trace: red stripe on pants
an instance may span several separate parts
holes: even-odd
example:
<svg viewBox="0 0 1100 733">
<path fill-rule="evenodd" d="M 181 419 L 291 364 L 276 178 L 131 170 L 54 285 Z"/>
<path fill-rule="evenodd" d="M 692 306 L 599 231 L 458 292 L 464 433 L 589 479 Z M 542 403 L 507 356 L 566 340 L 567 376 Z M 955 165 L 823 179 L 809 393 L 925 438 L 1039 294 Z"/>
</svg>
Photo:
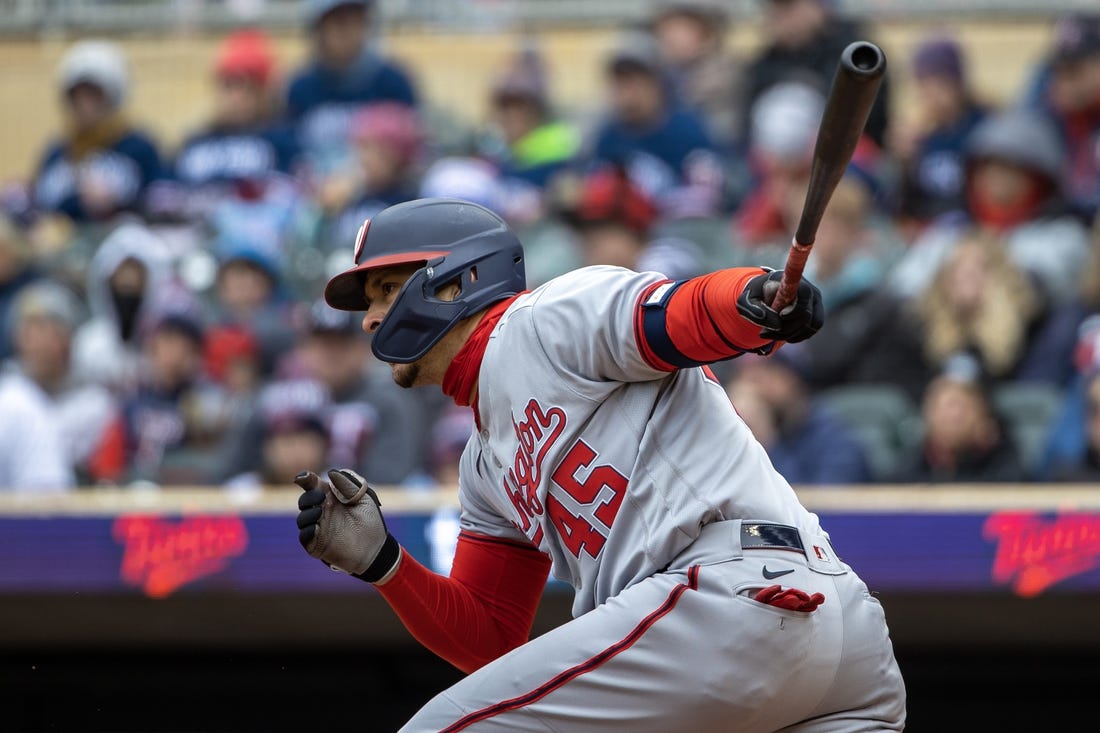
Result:
<svg viewBox="0 0 1100 733">
<path fill-rule="evenodd" d="M 562 672 L 544 684 L 527 693 L 495 704 L 468 714 L 444 729 L 439 733 L 454 733 L 465 729 L 469 726 L 508 711 L 517 709 L 535 702 L 579 676 L 600 666 L 636 643 L 641 636 L 661 618 L 672 611 L 682 594 L 687 590 L 696 590 L 699 566 L 692 566 L 688 572 L 688 582 L 679 584 L 673 588 L 666 600 L 656 609 L 640 621 L 629 634 L 619 641 L 585 661 Z"/>
</svg>

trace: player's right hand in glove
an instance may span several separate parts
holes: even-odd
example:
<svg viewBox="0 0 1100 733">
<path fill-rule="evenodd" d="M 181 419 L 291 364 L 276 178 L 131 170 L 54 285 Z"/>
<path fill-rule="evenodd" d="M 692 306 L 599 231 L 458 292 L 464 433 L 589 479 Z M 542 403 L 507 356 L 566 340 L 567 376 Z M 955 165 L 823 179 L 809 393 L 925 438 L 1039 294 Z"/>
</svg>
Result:
<svg viewBox="0 0 1100 733">
<path fill-rule="evenodd" d="M 779 288 L 782 271 L 769 271 L 748 280 L 737 301 L 737 308 L 740 316 L 762 327 L 760 337 L 768 340 L 795 343 L 810 338 L 824 325 L 825 311 L 822 296 L 818 288 L 806 279 L 802 279 L 798 286 L 796 300 L 781 311 L 774 310 L 769 305 Z"/>
<path fill-rule="evenodd" d="M 300 542 L 310 555 L 325 562 L 329 567 L 346 572 L 368 582 L 377 582 L 394 570 L 400 558 L 400 545 L 387 530 L 377 495 L 357 473 L 346 469 L 328 471 L 329 482 L 310 472 L 305 472 L 295 477 L 295 483 L 305 491 L 299 498 L 300 513 L 297 518 Z"/>
</svg>

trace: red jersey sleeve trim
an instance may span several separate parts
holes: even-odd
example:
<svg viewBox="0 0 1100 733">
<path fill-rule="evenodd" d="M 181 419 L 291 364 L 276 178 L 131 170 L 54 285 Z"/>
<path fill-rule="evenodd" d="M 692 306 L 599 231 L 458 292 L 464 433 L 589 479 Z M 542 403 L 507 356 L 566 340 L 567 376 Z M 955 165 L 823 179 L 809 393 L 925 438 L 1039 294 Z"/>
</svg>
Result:
<svg viewBox="0 0 1100 733">
<path fill-rule="evenodd" d="M 643 291 L 635 321 L 636 336 L 641 354 L 652 367 L 668 371 L 699 366 L 760 349 L 772 342 L 759 336 L 760 327 L 741 317 L 736 307 L 737 300 L 748 281 L 762 272 L 761 268 L 731 268 L 677 283 L 658 283 Z M 667 286 L 665 291 L 657 292 L 663 286 Z"/>
<path fill-rule="evenodd" d="M 527 641 L 539 600 L 546 583 L 551 563 L 545 554 L 521 543 L 464 532 L 459 537 L 450 577 L 439 575 L 426 568 L 405 551 L 393 578 L 377 588 L 413 636 L 426 647 L 464 672 L 471 672 Z"/>
</svg>

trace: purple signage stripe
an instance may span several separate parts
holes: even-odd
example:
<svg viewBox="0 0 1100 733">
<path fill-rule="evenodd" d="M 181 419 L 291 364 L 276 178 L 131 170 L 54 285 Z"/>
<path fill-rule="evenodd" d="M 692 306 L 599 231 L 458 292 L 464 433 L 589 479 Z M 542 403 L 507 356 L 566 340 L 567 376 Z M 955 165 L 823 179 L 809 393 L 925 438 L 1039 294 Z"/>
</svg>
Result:
<svg viewBox="0 0 1100 733">
<path fill-rule="evenodd" d="M 130 543 L 124 542 L 114 517 L 0 518 L 0 595 L 33 592 L 108 592 L 163 594 L 174 592 L 363 592 L 367 586 L 329 570 L 306 555 L 298 544 L 293 516 L 260 515 L 237 517 L 190 515 L 183 517 L 159 517 L 131 532 Z M 992 579 L 997 542 L 982 535 L 988 514 L 822 514 L 821 521 L 832 537 L 836 552 L 862 576 L 872 590 L 919 592 L 1007 592 L 1010 586 Z M 1099 547 L 1087 540 L 1061 545 L 1047 532 L 1038 539 L 1030 538 L 1027 547 L 1040 546 L 1043 552 L 1028 551 L 1027 557 L 1046 558 L 1055 546 L 1055 556 L 1074 562 L 1074 572 L 1058 576 L 1043 592 L 1100 592 Z M 386 519 L 392 531 L 411 554 L 428 565 L 447 548 L 433 548 L 429 541 L 431 514 L 399 514 Z M 1100 513 L 1083 515 L 1087 536 L 1100 536 Z M 1038 519 L 1042 527 L 1055 527 L 1055 517 L 1046 514 Z M 123 575 L 126 562 L 132 567 L 130 579 Z M 224 558 L 210 548 L 224 548 Z"/>
</svg>

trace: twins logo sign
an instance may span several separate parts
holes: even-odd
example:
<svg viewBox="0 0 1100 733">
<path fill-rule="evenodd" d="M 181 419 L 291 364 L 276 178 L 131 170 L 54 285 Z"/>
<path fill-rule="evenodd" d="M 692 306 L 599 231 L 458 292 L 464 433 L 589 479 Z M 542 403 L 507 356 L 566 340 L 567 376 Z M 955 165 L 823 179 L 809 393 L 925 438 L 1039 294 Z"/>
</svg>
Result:
<svg viewBox="0 0 1100 733">
<path fill-rule="evenodd" d="M 544 506 L 538 495 L 545 457 L 563 432 L 567 421 L 566 413 L 559 407 L 544 408 L 534 398 L 528 402 L 520 421 L 512 420 L 518 444 L 513 463 L 503 481 L 504 489 L 519 517 L 518 527 L 539 547 L 543 538 L 543 528 L 533 519 L 547 513 L 565 547 L 577 558 L 583 552 L 594 559 L 602 549 L 626 492 L 628 478 L 610 465 L 594 465 L 599 454 L 583 439 L 578 439 L 569 449 L 551 475 L 552 486 L 548 487 Z"/>
<path fill-rule="evenodd" d="M 1036 596 L 1058 582 L 1093 569 L 1100 565 L 1100 515 L 1088 513 L 1065 513 L 1049 519 L 1037 513 L 1005 511 L 990 515 L 983 526 L 985 538 L 996 541 L 997 545 L 992 571 L 994 582 L 1010 583 L 1017 594 L 1024 597 Z"/>
</svg>

